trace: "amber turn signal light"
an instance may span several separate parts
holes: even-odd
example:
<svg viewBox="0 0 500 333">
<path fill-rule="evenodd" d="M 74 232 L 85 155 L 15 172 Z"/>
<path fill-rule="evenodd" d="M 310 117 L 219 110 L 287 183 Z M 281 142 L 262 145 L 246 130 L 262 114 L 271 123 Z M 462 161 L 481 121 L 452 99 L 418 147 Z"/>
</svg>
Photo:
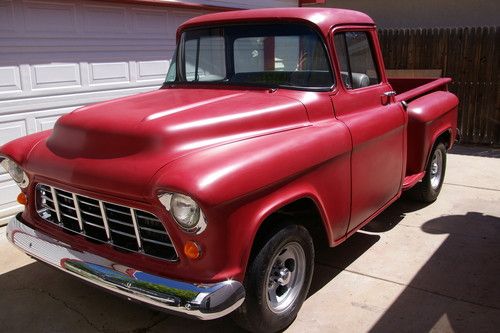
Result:
<svg viewBox="0 0 500 333">
<path fill-rule="evenodd" d="M 22 191 L 17 197 L 17 202 L 22 205 L 26 205 L 27 203 L 27 197 Z"/>
<path fill-rule="evenodd" d="M 187 241 L 184 246 L 184 254 L 190 259 L 198 259 L 201 255 L 201 251 L 200 247 L 196 242 L 192 241 Z"/>
</svg>

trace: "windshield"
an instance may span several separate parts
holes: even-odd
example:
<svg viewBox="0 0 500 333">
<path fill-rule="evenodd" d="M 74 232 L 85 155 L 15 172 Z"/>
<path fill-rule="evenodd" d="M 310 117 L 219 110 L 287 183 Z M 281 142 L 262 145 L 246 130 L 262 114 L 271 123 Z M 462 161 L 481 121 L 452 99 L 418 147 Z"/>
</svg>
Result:
<svg viewBox="0 0 500 333">
<path fill-rule="evenodd" d="M 198 83 L 196 82 L 227 84 L 275 86 L 295 88 L 330 89 L 333 85 L 333 80 L 325 48 L 318 34 L 308 27 L 298 24 L 269 24 L 267 25 L 251 25 L 225 26 L 214 28 L 199 28 L 186 31 L 182 33 L 177 52 L 177 59 L 173 60 L 167 75 L 166 83 Z"/>
</svg>

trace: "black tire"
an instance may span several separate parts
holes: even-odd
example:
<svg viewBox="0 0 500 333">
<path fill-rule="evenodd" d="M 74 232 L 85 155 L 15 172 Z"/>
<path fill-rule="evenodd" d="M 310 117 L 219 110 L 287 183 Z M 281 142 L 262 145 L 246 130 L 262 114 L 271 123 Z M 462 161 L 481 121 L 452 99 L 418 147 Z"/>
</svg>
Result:
<svg viewBox="0 0 500 333">
<path fill-rule="evenodd" d="M 422 181 L 415 185 L 410 192 L 413 198 L 421 202 L 428 203 L 434 202 L 437 198 L 441 190 L 444 180 L 446 168 L 446 146 L 442 143 L 438 143 L 434 148 L 430 156 L 426 169 L 426 173 Z"/>
<path fill-rule="evenodd" d="M 307 229 L 298 225 L 287 225 L 272 235 L 257 251 L 249 263 L 244 283 L 246 294 L 246 298 L 243 304 L 233 314 L 233 318 L 240 327 L 252 332 L 274 332 L 284 329 L 292 323 L 300 309 L 308 293 L 314 269 L 314 248 L 312 239 Z M 278 295 L 280 289 L 285 301 L 281 302 L 282 308 L 278 307 L 281 303 L 272 301 L 268 295 Z M 285 280 L 279 279 L 273 283 L 271 279 L 271 272 L 278 273 L 278 269 L 280 273 L 285 272 Z M 286 258 L 294 253 L 298 256 L 295 261 L 289 258 L 285 260 L 283 268 L 279 269 L 280 258 Z M 304 260 L 302 264 L 300 252 L 299 247 L 303 250 Z M 280 275 L 272 275 L 273 280 Z M 288 281 L 286 285 L 279 285 Z M 290 286 L 287 292 L 286 287 Z M 303 274 L 303 278 L 298 277 Z M 275 284 L 279 287 L 274 288 Z"/>
</svg>

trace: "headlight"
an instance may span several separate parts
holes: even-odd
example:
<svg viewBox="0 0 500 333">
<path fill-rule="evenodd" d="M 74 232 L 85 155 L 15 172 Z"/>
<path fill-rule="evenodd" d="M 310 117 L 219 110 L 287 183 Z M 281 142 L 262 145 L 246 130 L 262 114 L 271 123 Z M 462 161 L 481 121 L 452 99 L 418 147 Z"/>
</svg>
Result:
<svg viewBox="0 0 500 333">
<path fill-rule="evenodd" d="M 164 193 L 159 196 L 160 201 L 171 214 L 180 227 L 185 231 L 199 234 L 205 229 L 206 225 L 205 219 L 200 208 L 196 202 L 188 196 L 176 193 Z"/>
<path fill-rule="evenodd" d="M 0 164 L 10 175 L 18 185 L 18 186 L 22 188 L 26 188 L 29 184 L 29 179 L 27 175 L 17 163 L 8 158 L 4 158 L 0 163 Z"/>
</svg>

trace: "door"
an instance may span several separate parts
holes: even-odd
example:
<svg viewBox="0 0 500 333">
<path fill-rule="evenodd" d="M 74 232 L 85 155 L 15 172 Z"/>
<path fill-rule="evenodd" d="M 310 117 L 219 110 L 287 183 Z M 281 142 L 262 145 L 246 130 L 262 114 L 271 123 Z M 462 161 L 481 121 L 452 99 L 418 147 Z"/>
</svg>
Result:
<svg viewBox="0 0 500 333">
<path fill-rule="evenodd" d="M 382 73 L 383 69 L 379 62 L 380 56 L 375 50 L 374 44 L 376 33 L 373 28 L 367 29 L 354 28 L 350 30 L 335 30 L 334 35 L 334 43 L 337 66 L 341 72 L 337 73 L 339 81 L 339 93 L 334 97 L 333 102 L 337 118 L 345 123 L 351 132 L 353 146 L 351 158 L 352 178 L 352 194 L 351 217 L 348 232 L 355 228 L 369 218 L 381 208 L 399 194 L 403 174 L 406 114 L 400 105 L 396 103 L 387 103 L 387 99 L 383 97 L 385 93 L 392 90 Z"/>
</svg>

